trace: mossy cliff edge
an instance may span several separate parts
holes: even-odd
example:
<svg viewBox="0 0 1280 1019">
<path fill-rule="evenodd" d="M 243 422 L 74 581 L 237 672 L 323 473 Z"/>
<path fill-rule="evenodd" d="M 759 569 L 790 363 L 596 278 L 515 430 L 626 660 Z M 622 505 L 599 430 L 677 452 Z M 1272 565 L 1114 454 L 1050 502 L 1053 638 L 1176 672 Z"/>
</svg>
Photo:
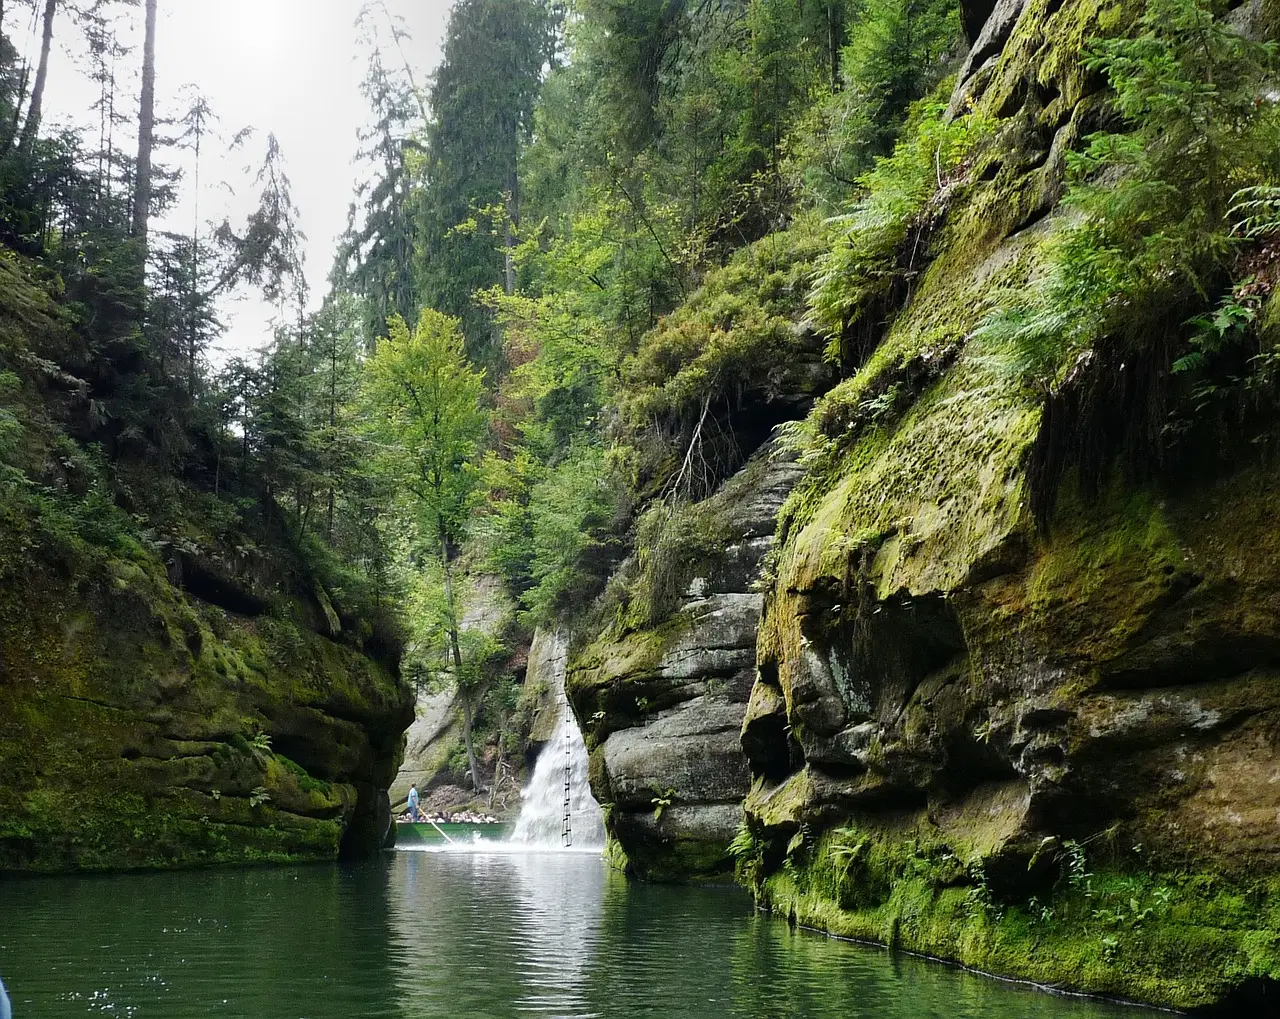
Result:
<svg viewBox="0 0 1280 1019">
<path fill-rule="evenodd" d="M 779 517 L 776 546 L 762 569 L 755 683 L 740 736 L 752 783 L 731 853 L 763 904 L 794 921 L 1056 986 L 1195 1010 L 1272 997 L 1280 974 L 1280 847 L 1276 744 L 1280 709 L 1280 484 L 1271 458 L 1276 426 L 1264 420 L 1185 447 L 1178 469 L 1141 474 L 1117 469 L 1099 486 L 1068 473 L 1048 522 L 1031 511 L 1033 449 L 1043 430 L 1044 400 L 999 370 L 994 351 L 975 336 L 993 292 L 1024 283 L 1069 213 L 1060 212 L 1067 155 L 1104 122 L 1103 80 L 1081 63 L 1085 40 L 1124 32 L 1143 10 L 1127 0 L 1008 0 L 966 18 L 984 24 L 951 97 L 951 114 L 980 122 L 985 138 L 950 176 L 940 162 L 937 195 L 911 228 L 910 249 L 926 252 L 855 373 L 820 399 L 807 421 L 803 474 Z M 574 703 L 585 726 L 601 734 L 661 717 L 663 689 L 629 689 L 683 634 L 659 642 L 662 629 L 598 642 L 579 656 Z M 623 809 L 604 761 L 592 770 L 600 800 Z M 616 859 L 652 845 L 615 822 Z M 659 789 L 651 800 L 673 846 L 682 837 Z"/>
<path fill-rule="evenodd" d="M 323 859 L 368 853 L 382 846 L 390 821 L 386 793 L 394 774 L 413 703 L 390 662 L 380 662 L 352 644 L 320 635 L 290 615 L 291 602 L 275 613 L 245 616 L 190 597 L 169 583 L 164 566 L 150 557 L 107 558 L 69 570 L 27 545 L 31 530 L 7 512 L 0 523 L 0 872 L 47 872 Z"/>
<path fill-rule="evenodd" d="M 233 499 L 184 483 L 174 472 L 140 461 L 105 464 L 101 450 L 73 439 L 80 397 L 72 379 L 29 351 L 73 344 L 74 334 L 29 265 L 10 255 L 0 260 L 0 874 L 332 859 L 375 852 L 389 834 L 388 792 L 413 714 L 412 693 L 399 677 L 399 644 L 387 612 L 297 539 L 264 499 Z"/>
</svg>

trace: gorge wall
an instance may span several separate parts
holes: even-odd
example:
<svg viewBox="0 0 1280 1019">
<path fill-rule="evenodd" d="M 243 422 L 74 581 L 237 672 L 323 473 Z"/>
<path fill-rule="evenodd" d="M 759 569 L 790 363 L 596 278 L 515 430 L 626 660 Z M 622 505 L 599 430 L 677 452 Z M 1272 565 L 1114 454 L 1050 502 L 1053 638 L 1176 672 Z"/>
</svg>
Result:
<svg viewBox="0 0 1280 1019">
<path fill-rule="evenodd" d="M 1069 472 L 1047 526 L 1030 509 L 1036 446 L 1045 431 L 1044 400 L 992 369 L 992 351 L 973 338 L 991 293 L 1036 271 L 1040 242 L 1060 226 L 1066 154 L 1102 123 L 1101 80 L 1081 64 L 1083 40 L 1123 29 L 1142 9 L 1122 0 L 1012 0 L 965 11 L 974 46 L 959 75 L 950 110 L 984 117 L 994 138 L 941 190 L 917 239 L 930 258 L 884 322 L 865 364 L 820 400 L 805 425 L 810 452 L 797 463 L 768 446 L 719 492 L 686 512 L 713 517 L 759 501 L 683 581 L 681 603 L 643 626 L 613 627 L 576 648 L 570 666 L 571 695 L 592 749 L 592 783 L 608 817 L 615 859 L 643 877 L 702 878 L 735 867 L 763 904 L 794 921 L 1039 982 L 1190 1009 L 1273 996 L 1280 973 L 1280 529 L 1280 495 L 1269 423 L 1202 446 L 1177 469 L 1142 480 L 1115 470 L 1096 491 Z M 1257 5 L 1236 14 L 1246 31 Z"/>
<path fill-rule="evenodd" d="M 85 401 L 81 382 L 31 351 L 60 352 L 72 363 L 80 341 L 73 322 L 48 291 L 46 278 L 15 256 L 0 264 L 0 687 L 0 873 L 119 869 L 359 857 L 379 850 L 390 832 L 389 789 L 413 710 L 411 693 L 399 676 L 400 642 L 388 609 L 286 522 L 272 496 L 256 489 L 240 500 L 229 491 L 231 470 L 193 482 L 161 458 L 108 460 L 81 436 Z"/>
<path fill-rule="evenodd" d="M 575 651 L 570 660 L 567 686 L 591 754 L 591 780 L 596 797 L 605 805 L 615 861 L 647 879 L 710 878 L 732 868 L 727 848 L 742 821 L 741 803 L 751 784 L 740 735 L 755 674 L 755 647 L 762 597 L 756 586 L 763 560 L 772 547 L 777 514 L 800 472 L 783 438 L 773 438 L 717 494 L 697 505 L 689 530 L 699 538 L 681 545 L 682 560 L 675 569 L 680 598 L 644 628 L 620 635 L 607 634 Z"/>
<path fill-rule="evenodd" d="M 278 603 L 272 613 L 251 608 L 249 592 L 235 611 L 193 596 L 171 582 L 164 564 L 146 554 L 73 564 L 46 557 L 30 524 L 10 512 L 0 530 L 0 871 L 48 872 L 367 856 L 382 846 L 391 821 L 387 796 L 413 706 L 392 655 L 360 640 L 358 625 L 299 599 Z"/>
</svg>

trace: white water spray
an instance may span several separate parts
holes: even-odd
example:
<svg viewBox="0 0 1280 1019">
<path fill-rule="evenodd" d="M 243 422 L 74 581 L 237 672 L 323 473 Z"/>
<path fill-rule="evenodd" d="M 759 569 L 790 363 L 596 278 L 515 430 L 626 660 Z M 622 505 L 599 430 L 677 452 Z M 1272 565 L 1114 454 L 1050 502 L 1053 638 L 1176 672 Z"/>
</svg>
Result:
<svg viewBox="0 0 1280 1019">
<path fill-rule="evenodd" d="M 588 779 L 588 757 L 582 734 L 568 705 L 563 688 L 564 677 L 562 669 L 556 669 L 555 709 L 559 716 L 553 735 L 540 752 L 529 785 L 524 791 L 521 811 L 511 838 L 511 843 L 552 848 L 597 848 L 604 846 L 605 836 L 602 811 L 590 790 Z"/>
</svg>

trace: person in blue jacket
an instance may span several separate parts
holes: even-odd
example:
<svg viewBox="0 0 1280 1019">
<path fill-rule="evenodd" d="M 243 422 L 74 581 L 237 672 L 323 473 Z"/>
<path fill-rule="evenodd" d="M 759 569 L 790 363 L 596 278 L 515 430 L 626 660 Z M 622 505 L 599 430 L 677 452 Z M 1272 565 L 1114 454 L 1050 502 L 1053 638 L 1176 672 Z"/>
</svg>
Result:
<svg viewBox="0 0 1280 1019">
<path fill-rule="evenodd" d="M 12 1015 L 9 1000 L 4 987 L 3 981 L 0 979 L 0 1019 L 12 1019 Z"/>
<path fill-rule="evenodd" d="M 419 795 L 415 785 L 411 786 L 408 798 L 408 810 L 411 821 L 416 822 L 420 820 L 419 807 Z M 8 1018 L 0 1014 L 0 1019 L 6 1019 Z"/>
</svg>

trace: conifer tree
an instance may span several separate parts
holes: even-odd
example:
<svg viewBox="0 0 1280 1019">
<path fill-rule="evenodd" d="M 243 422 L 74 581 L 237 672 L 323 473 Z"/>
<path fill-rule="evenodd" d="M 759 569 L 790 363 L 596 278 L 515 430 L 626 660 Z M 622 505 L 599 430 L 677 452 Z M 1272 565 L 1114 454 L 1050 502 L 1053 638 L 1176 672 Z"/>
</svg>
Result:
<svg viewBox="0 0 1280 1019">
<path fill-rule="evenodd" d="M 423 242 L 419 259 L 423 303 L 460 318 L 471 354 L 480 363 L 495 364 L 500 354 L 491 322 L 473 300 L 474 293 L 500 283 L 512 286 L 510 251 L 520 219 L 520 188 L 517 170 L 521 143 L 529 134 L 546 50 L 548 10 L 537 0 L 461 0 L 452 11 L 445 41 L 444 56 L 431 87 L 430 104 L 434 120 L 428 135 L 429 157 L 423 212 Z M 505 257 L 498 252 L 499 246 L 509 249 Z"/>
<path fill-rule="evenodd" d="M 43 99 L 46 87 L 54 24 L 58 6 L 58 0 L 46 0 L 42 21 L 42 35 L 41 52 L 30 103 L 19 143 L 22 150 L 29 150 L 36 137 L 41 122 L 43 106 Z"/>
<path fill-rule="evenodd" d="M 152 153 L 154 138 L 155 100 L 155 56 L 157 9 L 157 0 L 146 0 L 144 51 L 138 129 L 139 135 L 134 200 L 132 235 L 142 240 L 145 245 L 152 202 Z"/>
</svg>

